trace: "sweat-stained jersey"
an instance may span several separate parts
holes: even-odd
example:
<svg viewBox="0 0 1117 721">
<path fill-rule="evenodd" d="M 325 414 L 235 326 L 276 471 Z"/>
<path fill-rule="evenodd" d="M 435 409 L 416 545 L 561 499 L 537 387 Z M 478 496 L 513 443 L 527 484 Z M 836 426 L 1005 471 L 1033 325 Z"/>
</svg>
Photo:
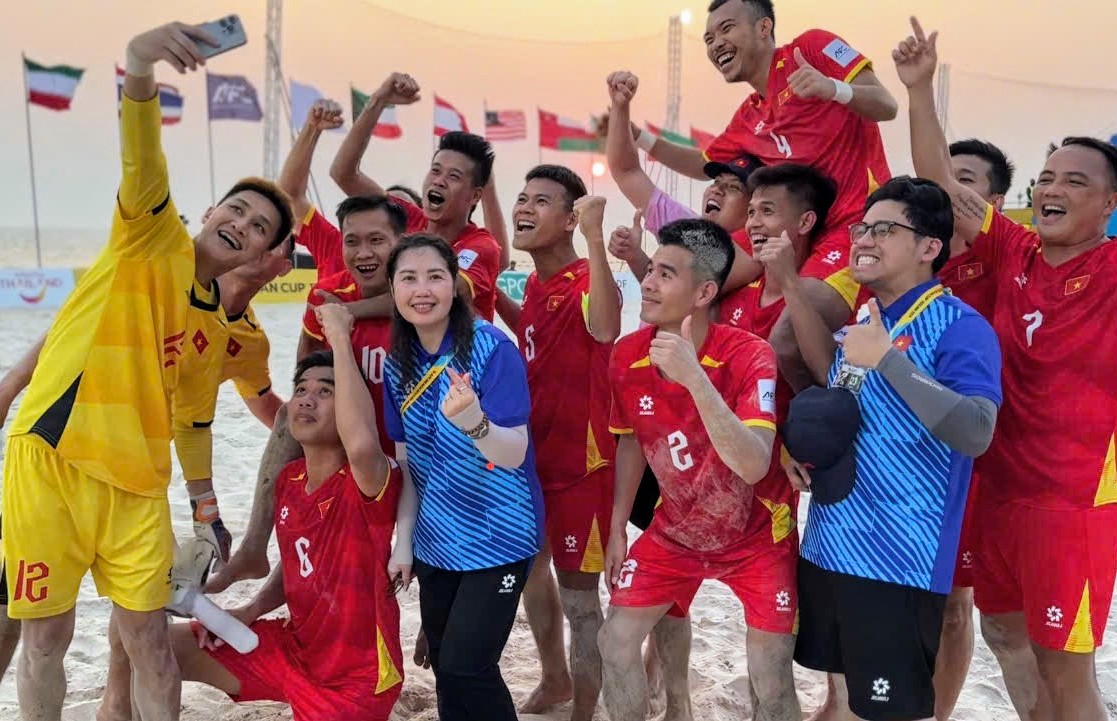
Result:
<svg viewBox="0 0 1117 721">
<path fill-rule="evenodd" d="M 762 497 L 757 487 L 749 486 L 722 462 L 711 442 L 690 393 L 684 387 L 663 377 L 650 360 L 648 349 L 658 329 L 650 325 L 618 340 L 610 362 L 611 401 L 610 430 L 617 434 L 634 434 L 658 482 L 662 501 L 647 532 L 670 549 L 711 558 L 736 555 L 745 547 L 777 543 L 795 530 L 790 508 L 784 503 Z M 767 343 L 753 334 L 720 324 L 711 324 L 704 344 L 697 350 L 700 362 L 718 392 L 742 422 L 752 427 L 776 430 L 776 368 L 774 352 Z M 768 476 L 783 475 L 776 451 L 770 461 Z"/>
</svg>

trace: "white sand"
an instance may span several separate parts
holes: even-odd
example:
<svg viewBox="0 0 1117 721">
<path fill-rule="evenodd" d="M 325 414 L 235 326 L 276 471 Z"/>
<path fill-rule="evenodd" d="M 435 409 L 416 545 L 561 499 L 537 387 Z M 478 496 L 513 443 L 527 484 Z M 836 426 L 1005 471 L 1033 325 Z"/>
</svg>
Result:
<svg viewBox="0 0 1117 721">
<path fill-rule="evenodd" d="M 706 584 L 693 605 L 694 636 L 690 678 L 696 720 L 727 721 L 750 718 L 744 648 L 745 632 L 740 605 L 723 586 Z M 224 519 L 238 542 L 248 519 L 258 461 L 268 433 L 252 418 L 228 384 L 222 389 L 215 428 L 215 475 Z M 66 719 L 92 719 L 105 682 L 108 647 L 104 637 L 110 604 L 97 596 L 88 577 L 79 597 L 77 631 L 66 664 L 69 680 Z M 994 658 L 979 637 L 971 672 L 954 717 L 966 721 L 1000 721 L 1015 717 Z M 183 691 L 183 720 L 289 720 L 290 713 L 280 704 L 234 705 L 220 693 L 188 683 Z M 295 306 L 262 306 L 256 309 L 272 340 L 271 365 L 278 393 L 288 397 L 301 310 Z M 520 614 L 501 665 L 514 697 L 521 702 L 535 686 L 538 671 L 535 650 L 525 618 Z M 5 372 L 50 322 L 49 312 L 0 311 L 0 373 Z M 408 661 L 403 693 L 392 719 L 436 720 L 432 673 L 414 668 Z M 1117 606 L 1110 617 L 1110 644 L 1098 654 L 1098 678 L 1112 718 L 1117 719 L 1117 631 Z M 415 585 L 401 597 L 405 657 L 409 657 L 419 622 L 417 591 Z M 795 669 L 801 703 L 807 711 L 819 704 L 825 688 L 821 674 Z M 190 534 L 188 501 L 178 475 L 171 485 L 170 497 L 179 538 Z M 18 719 L 14 677 L 10 670 L 0 683 L 0 721 Z M 259 582 L 234 587 L 216 601 L 232 606 L 250 599 Z M 521 716 L 525 719 L 566 719 L 567 709 L 560 708 L 544 716 Z M 277 555 L 274 544 L 271 551 L 274 564 Z"/>
</svg>

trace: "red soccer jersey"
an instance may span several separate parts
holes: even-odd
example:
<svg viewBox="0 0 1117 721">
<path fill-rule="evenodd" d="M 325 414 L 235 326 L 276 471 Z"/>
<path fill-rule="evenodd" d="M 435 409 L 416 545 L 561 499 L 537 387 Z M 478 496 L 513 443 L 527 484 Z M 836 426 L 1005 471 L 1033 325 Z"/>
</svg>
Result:
<svg viewBox="0 0 1117 721">
<path fill-rule="evenodd" d="M 394 468 L 385 488 L 376 500 L 363 496 L 346 464 L 312 493 L 306 493 L 307 476 L 306 461 L 301 458 L 285 466 L 276 484 L 275 523 L 286 600 L 291 620 L 291 642 L 307 676 L 324 685 L 348 684 L 367 679 L 369 691 L 381 692 L 402 681 L 403 670 L 399 637 L 399 607 L 390 590 L 386 571 L 401 485 L 400 469 Z"/>
<path fill-rule="evenodd" d="M 1002 348 L 1004 403 L 999 412 L 992 447 L 979 460 L 979 473 L 984 480 L 980 498 L 1001 501 L 1018 501 L 1053 509 L 1087 509 L 1117 502 L 1114 432 L 1117 425 L 1117 373 L 1113 373 L 1113 359 L 1117 357 L 1117 336 L 1108 325 L 1117 315 L 1117 242 L 1112 240 L 1054 268 L 1042 257 L 1038 235 L 990 209 L 982 232 L 972 244 L 976 256 L 996 277 L 996 303 L 992 320 Z"/>
<path fill-rule="evenodd" d="M 987 267 L 977 256 L 971 248 L 964 253 L 951 257 L 938 274 L 939 281 L 957 297 L 980 313 L 986 319 L 992 321 L 996 297 L 996 280 L 993 269 Z"/>
<path fill-rule="evenodd" d="M 588 311 L 590 280 L 589 261 L 580 258 L 542 283 L 535 272 L 528 277 L 516 335 L 526 362 L 531 400 L 530 428 L 536 451 L 537 471 L 543 488 L 548 491 L 562 490 L 600 467 L 611 464 L 615 457 L 615 441 L 608 429 L 610 396 L 607 375 L 612 344 L 597 342 L 588 331 Z"/>
<path fill-rule="evenodd" d="M 452 245 L 457 255 L 460 274 L 468 284 L 473 294 L 473 305 L 476 313 L 491 323 L 495 315 L 496 283 L 500 270 L 500 245 L 487 229 L 468 222 Z M 404 209 L 407 215 L 407 233 L 423 232 L 427 227 L 427 219 L 421 208 L 408 201 L 391 196 L 391 200 Z"/>
<path fill-rule="evenodd" d="M 734 553 L 751 544 L 772 544 L 794 531 L 790 509 L 776 499 L 764 499 L 760 485 L 773 483 L 777 474 L 787 484 L 775 452 L 766 478 L 752 488 L 724 465 L 711 443 L 690 393 L 682 386 L 664 378 L 649 360 L 649 346 L 658 329 L 648 326 L 618 340 L 610 362 L 611 407 L 610 430 L 618 434 L 634 434 L 659 482 L 661 501 L 648 532 L 668 547 L 711 558 Z M 708 377 L 729 406 L 746 425 L 776 430 L 775 388 L 776 380 L 775 355 L 768 343 L 750 333 L 714 323 L 697 355 Z"/>
<path fill-rule="evenodd" d="M 727 163 L 744 153 L 750 153 L 766 165 L 794 162 L 812 165 L 838 183 L 839 195 L 829 215 L 828 227 L 843 228 L 861 219 L 866 198 L 877 187 L 889 179 L 890 175 L 878 126 L 835 101 L 803 100 L 794 95 L 788 87 L 788 78 L 798 68 L 793 52 L 798 47 L 811 65 L 827 76 L 848 83 L 870 65 L 870 61 L 831 32 L 816 29 L 805 32 L 790 43 L 775 50 L 764 94 L 753 92 L 739 108 L 726 129 L 704 152 L 709 159 Z"/>
<path fill-rule="evenodd" d="M 394 443 L 387 434 L 384 423 L 383 406 L 384 400 L 383 391 L 384 364 L 391 345 L 391 320 L 387 318 L 355 319 L 352 335 L 352 349 L 374 402 L 378 431 L 382 449 L 390 456 L 394 455 Z M 308 306 L 304 314 L 303 328 L 306 333 L 319 341 L 326 342 L 322 328 L 313 309 L 325 303 L 314 291 L 325 290 L 346 303 L 363 299 L 360 288 L 347 269 L 341 273 L 321 279 L 312 287 L 307 300 Z"/>
<path fill-rule="evenodd" d="M 342 235 L 338 228 L 331 223 L 315 208 L 311 206 L 296 236 L 297 243 L 307 248 L 314 260 L 319 279 L 329 277 L 345 270 L 342 246 Z"/>
</svg>

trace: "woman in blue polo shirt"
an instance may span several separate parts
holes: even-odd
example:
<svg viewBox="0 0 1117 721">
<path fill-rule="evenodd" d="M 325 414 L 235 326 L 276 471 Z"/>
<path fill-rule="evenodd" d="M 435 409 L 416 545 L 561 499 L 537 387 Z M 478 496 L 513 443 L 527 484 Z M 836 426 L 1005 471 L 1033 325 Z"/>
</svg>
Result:
<svg viewBox="0 0 1117 721">
<path fill-rule="evenodd" d="M 527 425 L 530 407 L 525 365 L 516 347 L 506 335 L 484 320 L 476 320 L 455 289 L 459 266 L 451 247 L 438 237 L 418 233 L 403 239 L 390 255 L 387 268 L 395 305 L 392 326 L 392 350 L 385 366 L 385 425 L 408 476 L 399 514 L 397 545 L 389 571 L 407 578 L 413 552 L 415 577 L 419 580 L 421 618 L 435 675 L 440 719 L 516 720 L 512 699 L 497 666 L 509 634 L 531 562 L 541 546 L 542 502 Z"/>
</svg>

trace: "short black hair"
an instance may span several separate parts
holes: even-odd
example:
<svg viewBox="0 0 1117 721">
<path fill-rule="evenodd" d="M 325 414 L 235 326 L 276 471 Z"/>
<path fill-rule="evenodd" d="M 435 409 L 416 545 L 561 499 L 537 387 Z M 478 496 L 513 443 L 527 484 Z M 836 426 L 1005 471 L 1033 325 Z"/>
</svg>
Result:
<svg viewBox="0 0 1117 721">
<path fill-rule="evenodd" d="M 691 218 L 674 221 L 662 227 L 659 233 L 659 245 L 664 246 L 673 245 L 683 247 L 693 254 L 692 266 L 702 282 L 713 280 L 720 291 L 727 279 L 734 259 L 734 251 L 733 242 L 728 232 L 717 224 L 704 219 Z"/>
<path fill-rule="evenodd" d="M 932 271 L 937 274 L 950 258 L 950 242 L 954 233 L 954 221 L 952 201 L 948 193 L 934 181 L 904 175 L 893 178 L 871 194 L 867 200 L 865 207 L 866 213 L 876 203 L 889 200 L 897 202 L 904 206 L 904 216 L 919 236 L 938 238 L 942 244 L 938 254 L 932 263 Z"/>
<path fill-rule="evenodd" d="M 1063 139 L 1060 147 L 1077 146 L 1089 148 L 1101 153 L 1105 158 L 1109 167 L 1111 176 L 1110 180 L 1112 188 L 1117 192 L 1117 147 L 1105 141 L 1090 137 L 1078 136 L 1070 136 Z"/>
<path fill-rule="evenodd" d="M 989 178 L 991 191 L 998 195 L 1005 195 L 1009 192 L 1015 171 L 1015 166 L 1001 149 L 989 142 L 974 138 L 953 142 L 949 147 L 949 153 L 951 157 L 963 155 L 975 156 L 990 164 Z"/>
<path fill-rule="evenodd" d="M 812 166 L 794 163 L 782 163 L 780 164 L 760 167 L 749 176 L 748 189 L 750 194 L 763 187 L 782 187 L 808 210 L 813 210 L 818 218 L 810 234 L 812 240 L 821 234 L 826 225 L 828 215 L 836 199 L 838 187 L 835 181 Z"/>
<path fill-rule="evenodd" d="M 525 177 L 525 183 L 535 179 L 544 179 L 552 181 L 560 185 L 564 188 L 566 196 L 566 206 L 568 210 L 572 209 L 574 201 L 586 195 L 587 191 L 584 181 L 572 170 L 565 166 L 549 164 L 541 164 L 529 170 Z"/>
<path fill-rule="evenodd" d="M 332 368 L 334 365 L 333 351 L 323 350 L 312 352 L 297 362 L 294 373 L 293 380 L 294 386 L 298 385 L 304 373 L 310 369 L 318 367 L 328 367 Z"/>
<path fill-rule="evenodd" d="M 232 196 L 243 191 L 253 191 L 266 198 L 276 209 L 280 217 L 278 226 L 273 229 L 274 237 L 268 247 L 269 250 L 276 248 L 290 235 L 294 227 L 294 216 L 290 196 L 276 184 L 260 177 L 248 177 L 242 179 L 232 186 L 221 198 L 218 204 L 223 203 Z"/>
<path fill-rule="evenodd" d="M 772 23 L 772 31 L 774 35 L 776 19 L 772 0 L 739 0 L 748 7 L 752 16 L 754 22 L 766 18 L 770 19 Z M 712 0 L 707 9 L 708 14 L 713 12 L 731 0 Z"/>
<path fill-rule="evenodd" d="M 483 187 L 488 183 L 491 173 L 495 154 L 490 143 L 481 136 L 471 133 L 460 131 L 446 132 L 441 138 L 438 147 L 438 151 L 444 150 L 457 152 L 471 159 L 474 163 L 473 180 L 474 187 Z"/>
<path fill-rule="evenodd" d="M 388 218 L 390 227 L 397 235 L 401 235 L 406 231 L 407 223 L 407 216 L 405 211 L 387 196 L 349 196 L 339 204 L 336 211 L 338 222 L 338 228 L 342 230 L 346 218 L 355 213 L 375 211 L 383 211 Z"/>
<path fill-rule="evenodd" d="M 390 194 L 394 191 L 397 191 L 407 195 L 410 200 L 417 206 L 422 207 L 422 199 L 418 192 L 408 186 L 400 184 L 395 184 L 385 189 L 386 194 Z"/>
</svg>

